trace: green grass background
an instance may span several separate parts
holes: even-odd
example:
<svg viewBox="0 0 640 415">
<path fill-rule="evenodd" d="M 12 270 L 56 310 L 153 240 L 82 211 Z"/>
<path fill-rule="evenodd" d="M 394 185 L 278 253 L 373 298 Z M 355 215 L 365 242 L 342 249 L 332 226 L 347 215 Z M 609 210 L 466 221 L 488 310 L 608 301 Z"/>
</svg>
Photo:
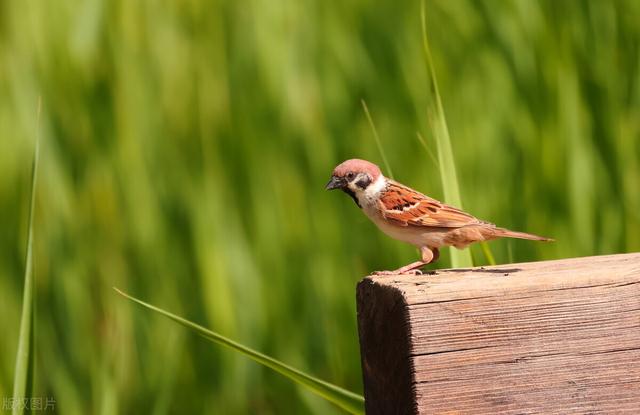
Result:
<svg viewBox="0 0 640 415">
<path fill-rule="evenodd" d="M 382 236 L 345 195 L 323 191 L 333 166 L 347 158 L 359 157 L 383 163 L 360 102 L 365 99 L 396 178 L 439 199 L 443 195 L 437 168 L 416 137 L 419 131 L 431 147 L 435 145 L 426 114 L 428 79 L 422 47 L 419 2 L 275 0 L 229 1 L 55 0 L 0 1 L 0 397 L 10 397 L 20 318 L 32 156 L 38 94 L 43 101 L 41 162 L 35 221 L 36 335 L 36 396 L 55 396 L 57 411 L 64 414 L 171 413 L 340 414 L 339 410 L 242 357 L 192 336 L 170 322 L 133 308 L 110 289 L 114 285 L 326 380 L 357 392 L 362 392 L 355 312 L 355 282 L 372 270 L 393 268 L 416 259 L 415 249 Z M 464 207 L 477 216 L 510 228 L 556 237 L 554 245 L 519 241 L 490 243 L 498 262 L 537 260 L 640 250 L 640 1 L 448 1 L 427 1 L 427 28 L 452 141 Z"/>
</svg>

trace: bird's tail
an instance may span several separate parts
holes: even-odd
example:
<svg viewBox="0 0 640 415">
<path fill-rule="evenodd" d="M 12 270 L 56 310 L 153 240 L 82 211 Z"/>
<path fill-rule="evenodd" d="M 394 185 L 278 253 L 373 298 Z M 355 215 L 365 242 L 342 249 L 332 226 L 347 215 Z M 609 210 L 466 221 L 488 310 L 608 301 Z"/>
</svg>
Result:
<svg viewBox="0 0 640 415">
<path fill-rule="evenodd" d="M 527 233 L 508 230 L 508 229 L 497 227 L 493 229 L 495 237 L 506 237 L 522 239 L 541 241 L 549 242 L 553 242 L 554 239 Z"/>
</svg>

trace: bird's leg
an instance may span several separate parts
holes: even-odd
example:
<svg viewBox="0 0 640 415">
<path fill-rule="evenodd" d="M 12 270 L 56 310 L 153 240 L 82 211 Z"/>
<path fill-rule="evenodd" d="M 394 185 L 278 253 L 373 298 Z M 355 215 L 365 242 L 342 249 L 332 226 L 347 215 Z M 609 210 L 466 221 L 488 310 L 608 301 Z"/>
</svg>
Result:
<svg viewBox="0 0 640 415">
<path fill-rule="evenodd" d="M 411 263 L 393 271 L 376 271 L 372 274 L 377 275 L 383 275 L 406 274 L 411 273 L 416 274 L 420 274 L 419 268 L 438 260 L 440 254 L 438 248 L 430 248 L 425 246 L 425 247 L 420 248 L 422 260 Z"/>
<path fill-rule="evenodd" d="M 417 274 L 421 272 L 418 269 L 432 262 L 439 257 L 439 252 L 436 248 L 432 251 L 429 247 L 423 247 L 419 250 L 421 251 L 422 260 L 414 262 L 410 264 L 404 266 L 396 270 L 389 272 L 389 274 L 402 274 L 413 273 Z"/>
<path fill-rule="evenodd" d="M 440 255 L 439 250 L 438 248 L 431 248 L 432 254 L 433 252 L 433 257 L 430 262 L 431 263 L 436 262 L 439 258 Z"/>
<path fill-rule="evenodd" d="M 426 246 L 424 246 L 420 248 L 422 259 L 425 265 L 430 263 L 438 259 L 439 255 L 439 251 L 436 249 L 432 250 L 432 249 Z"/>
</svg>

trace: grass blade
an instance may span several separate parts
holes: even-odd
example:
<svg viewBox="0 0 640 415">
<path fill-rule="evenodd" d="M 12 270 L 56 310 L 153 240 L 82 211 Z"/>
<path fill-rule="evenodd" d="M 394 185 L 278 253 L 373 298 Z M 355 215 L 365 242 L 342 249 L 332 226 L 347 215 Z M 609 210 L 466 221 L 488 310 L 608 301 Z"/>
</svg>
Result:
<svg viewBox="0 0 640 415">
<path fill-rule="evenodd" d="M 437 166 L 440 170 L 440 166 L 438 160 L 431 149 L 427 144 L 426 141 L 422 135 L 418 132 L 416 132 L 417 138 L 422 146 L 425 150 L 431 159 L 435 166 Z"/>
<path fill-rule="evenodd" d="M 225 337 L 204 327 L 133 297 L 114 287 L 115 291 L 124 297 L 146 308 L 165 316 L 211 341 L 241 353 L 264 366 L 268 367 L 301 385 L 352 414 L 364 414 L 364 397 L 313 377 L 279 361 Z"/>
<path fill-rule="evenodd" d="M 445 202 L 461 208 L 462 205 L 450 138 L 438 88 L 437 81 L 430 51 L 426 29 L 426 17 L 425 4 L 423 0 L 421 6 L 421 14 L 423 45 L 430 75 L 429 81 L 432 98 L 435 102 L 435 107 L 430 105 L 428 112 L 430 125 L 433 126 L 438 156 L 436 164 L 440 172 L 444 192 Z M 451 248 L 452 267 L 468 267 L 473 263 L 471 255 L 469 250 L 458 251 Z M 481 242 L 480 246 L 488 264 L 495 265 L 496 261 L 489 246 L 486 242 Z M 421 135 L 417 133 L 418 139 L 434 162 L 435 157 Z"/>
<path fill-rule="evenodd" d="M 489 246 L 486 242 L 481 242 L 480 245 L 486 260 L 489 265 L 496 265 L 496 262 L 491 250 Z"/>
<path fill-rule="evenodd" d="M 362 98 L 361 102 L 374 136 L 375 141 L 381 155 L 385 168 L 388 173 L 388 177 L 395 179 L 389 163 L 387 159 L 378 134 L 369 111 L 368 107 Z"/>
<path fill-rule="evenodd" d="M 438 163 L 443 187 L 445 202 L 462 209 L 462 207 L 451 142 L 443 108 L 438 89 L 436 76 L 433 64 L 426 31 L 426 19 L 425 4 L 423 0 L 421 7 L 421 15 L 423 46 L 426 58 L 426 62 L 429 73 L 429 88 L 431 95 L 427 109 L 429 123 L 433 131 L 437 146 Z M 471 255 L 468 249 L 462 250 L 457 250 L 450 247 L 451 255 L 451 266 L 455 268 L 465 267 L 469 267 L 473 265 Z"/>
<path fill-rule="evenodd" d="M 27 245 L 26 253 L 22 311 L 14 377 L 12 408 L 12 415 L 22 414 L 27 408 L 23 403 L 31 396 L 34 376 L 34 315 L 33 249 L 33 220 L 34 216 L 39 154 L 39 124 L 41 109 L 41 102 L 39 98 L 36 123 L 36 138 L 32 165 L 31 186 L 31 191 L 29 209 Z"/>
</svg>

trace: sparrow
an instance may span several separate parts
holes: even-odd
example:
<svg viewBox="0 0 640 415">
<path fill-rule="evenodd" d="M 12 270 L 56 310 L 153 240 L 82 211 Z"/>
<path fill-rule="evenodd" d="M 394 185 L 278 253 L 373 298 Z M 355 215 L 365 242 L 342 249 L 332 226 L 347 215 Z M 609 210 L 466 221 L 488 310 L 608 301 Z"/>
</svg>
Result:
<svg viewBox="0 0 640 415">
<path fill-rule="evenodd" d="M 541 241 L 553 241 L 552 239 L 527 233 L 508 230 L 477 218 L 461 210 L 429 197 L 411 188 L 384 176 L 378 166 L 368 161 L 359 159 L 350 159 L 336 166 L 329 182 L 326 186 L 326 190 L 340 189 L 349 195 L 370 220 L 383 232 L 392 238 L 416 246 L 421 254 L 421 260 L 412 263 L 393 271 L 383 271 L 376 274 L 390 274 L 419 273 L 418 269 L 439 259 L 439 249 L 444 246 L 452 246 L 462 249 L 473 243 L 505 237 Z"/>
</svg>

